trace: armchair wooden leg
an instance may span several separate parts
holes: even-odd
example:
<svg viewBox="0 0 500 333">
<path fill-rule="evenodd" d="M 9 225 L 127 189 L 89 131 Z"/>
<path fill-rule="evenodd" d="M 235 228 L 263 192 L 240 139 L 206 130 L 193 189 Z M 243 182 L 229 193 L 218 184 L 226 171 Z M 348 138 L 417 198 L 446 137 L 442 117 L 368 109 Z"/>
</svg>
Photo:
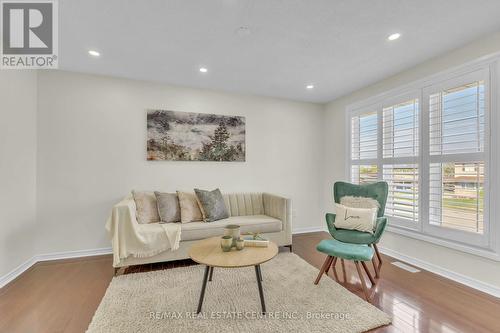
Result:
<svg viewBox="0 0 500 333">
<path fill-rule="evenodd" d="M 372 262 L 375 273 L 375 277 L 378 278 L 380 277 L 380 275 L 377 264 L 375 259 L 375 255 L 372 259 Z"/>
<path fill-rule="evenodd" d="M 365 298 L 369 303 L 370 301 L 369 293 L 365 284 L 364 278 L 361 270 L 358 261 L 354 261 L 360 280 L 365 297 Z"/>
<path fill-rule="evenodd" d="M 369 271 L 367 266 L 365 262 L 363 261 L 361 261 L 361 263 L 370 281 L 373 287 L 376 283 L 374 279 Z"/>
<path fill-rule="evenodd" d="M 328 272 L 329 270 L 331 266 L 332 270 L 335 270 L 335 266 L 338 259 L 337 257 L 333 257 L 333 261 L 331 263 L 329 267 L 328 266 L 325 272 L 326 275 L 328 275 Z"/>
<path fill-rule="evenodd" d="M 347 282 L 347 279 L 346 272 L 344 259 L 341 258 L 341 264 L 343 277 L 343 281 L 346 282 Z"/>
<path fill-rule="evenodd" d="M 333 257 L 331 256 L 327 256 L 319 273 L 314 283 L 316 285 L 318 284 L 321 278 L 327 269 L 331 264 L 333 260 Z"/>
<path fill-rule="evenodd" d="M 377 244 L 373 244 L 373 246 L 375 250 L 376 255 L 379 262 L 379 270 L 382 265 L 383 261 L 382 262 L 382 258 L 378 249 Z"/>
<path fill-rule="evenodd" d="M 339 281 L 336 269 L 336 265 L 338 258 L 336 257 L 334 257 L 334 259 L 331 265 L 332 270 L 334 278 L 338 283 Z"/>
<path fill-rule="evenodd" d="M 382 255 L 381 257 L 379 250 L 378 252 L 378 248 L 377 244 L 373 244 L 373 248 L 375 249 L 375 253 L 377 256 L 378 261 L 381 266 L 382 264 Z"/>
</svg>

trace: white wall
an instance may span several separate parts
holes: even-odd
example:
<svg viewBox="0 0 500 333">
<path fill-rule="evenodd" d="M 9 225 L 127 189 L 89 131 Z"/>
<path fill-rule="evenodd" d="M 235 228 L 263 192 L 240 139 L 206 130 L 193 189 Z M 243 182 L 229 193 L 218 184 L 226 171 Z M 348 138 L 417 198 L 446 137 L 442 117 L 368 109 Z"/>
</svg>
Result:
<svg viewBox="0 0 500 333">
<path fill-rule="evenodd" d="M 34 255 L 34 242 L 36 210 L 36 124 L 37 84 L 36 73 L 31 71 L 5 71 L 0 71 L 0 213 L 0 278 L 30 258 Z"/>
<path fill-rule="evenodd" d="M 323 224 L 319 215 L 321 210 L 322 134 L 323 106 L 277 99 L 224 93 L 67 72 L 45 72 L 39 72 L 38 163 L 38 253 L 110 247 L 110 243 L 104 229 L 104 224 L 112 206 L 132 189 L 175 191 L 179 189 L 191 190 L 195 187 L 210 189 L 220 187 L 222 191 L 266 191 L 291 197 L 295 214 L 293 228 L 298 229 Z M 146 161 L 146 112 L 149 108 L 246 116 L 246 137 L 247 161 L 242 163 Z"/>
<path fill-rule="evenodd" d="M 500 33 L 496 33 L 442 56 L 423 63 L 411 69 L 338 99 L 328 104 L 326 108 L 324 127 L 325 153 L 325 168 L 323 193 L 324 211 L 333 211 L 332 186 L 335 181 L 345 179 L 346 151 L 346 138 L 345 117 L 346 107 L 350 104 L 384 92 L 444 70 L 461 65 L 471 60 L 500 51 Z M 381 242 L 381 246 L 388 249 L 462 275 L 500 288 L 500 263 L 440 246 L 412 239 L 387 232 Z"/>
</svg>

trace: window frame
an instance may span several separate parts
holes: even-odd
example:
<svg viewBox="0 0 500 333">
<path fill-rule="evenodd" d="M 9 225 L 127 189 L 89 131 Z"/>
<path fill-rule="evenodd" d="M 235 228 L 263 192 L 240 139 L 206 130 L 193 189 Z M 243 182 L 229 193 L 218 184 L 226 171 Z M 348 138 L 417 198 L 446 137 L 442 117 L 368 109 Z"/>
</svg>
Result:
<svg viewBox="0 0 500 333">
<path fill-rule="evenodd" d="M 383 166 L 393 164 L 420 164 L 421 148 L 421 140 L 419 139 L 419 156 L 397 157 L 389 157 L 383 158 L 383 149 L 377 149 L 377 158 L 363 159 L 359 158 L 356 160 L 352 160 L 351 141 L 352 136 L 351 129 L 351 121 L 353 117 L 371 113 L 377 113 L 377 144 L 378 148 L 383 147 L 383 112 L 384 108 L 396 105 L 414 99 L 418 99 L 419 103 L 419 124 L 421 124 L 422 118 L 421 105 L 422 101 L 421 99 L 422 95 L 421 91 L 412 88 L 410 91 L 402 93 L 396 96 L 392 96 L 383 100 L 353 109 L 348 109 L 346 120 L 346 128 L 348 128 L 347 145 L 348 158 L 346 168 L 347 181 L 351 182 L 352 176 L 351 172 L 353 164 L 361 166 L 368 165 L 377 165 L 378 180 L 383 180 Z M 389 217 L 392 225 L 412 230 L 420 230 L 421 227 L 405 219 L 394 217 Z M 421 195 L 419 195 L 418 201 L 419 213 L 419 221 L 421 214 Z M 421 180 L 421 173 L 419 168 L 418 184 L 420 184 Z"/>
<path fill-rule="evenodd" d="M 500 53 L 478 59 L 452 69 L 444 71 L 385 92 L 347 106 L 345 116 L 347 132 L 346 137 L 346 153 L 345 179 L 350 182 L 352 161 L 351 148 L 351 117 L 357 115 L 369 112 L 378 112 L 378 144 L 377 160 L 357 160 L 355 164 L 363 165 L 368 164 L 378 165 L 378 179 L 383 179 L 383 164 L 387 165 L 389 160 L 394 160 L 394 164 L 403 164 L 402 161 L 412 159 L 409 157 L 383 158 L 383 130 L 382 117 L 384 108 L 413 99 L 418 97 L 419 111 L 419 148 L 419 155 L 412 164 L 418 164 L 418 223 L 410 223 L 389 216 L 388 231 L 462 251 L 500 261 L 500 222 L 497 218 L 497 209 L 493 203 L 497 202 L 498 194 L 496 189 L 500 187 L 499 177 L 489 170 L 498 170 L 500 150 L 499 137 L 498 131 L 490 131 L 496 128 L 500 130 L 500 117 L 497 115 L 500 95 L 499 89 L 500 59 Z M 461 81 L 465 83 L 473 77 L 477 77 L 478 73 L 485 73 L 485 103 L 484 154 L 484 161 L 485 165 L 484 176 L 484 231 L 482 235 L 469 232 L 436 226 L 429 223 L 429 191 L 428 176 L 431 160 L 429 152 L 429 108 L 428 97 L 440 86 L 459 86 Z M 466 161 L 465 154 L 459 154 L 465 157 L 456 161 Z M 446 157 L 443 162 L 450 161 Z"/>
<path fill-rule="evenodd" d="M 433 93 L 466 84 L 472 81 L 484 81 L 485 91 L 484 101 L 485 105 L 484 144 L 484 151 L 475 153 L 462 153 L 442 155 L 430 155 L 429 150 L 429 113 L 430 115 L 429 103 L 422 104 L 422 115 L 426 122 L 421 125 L 426 127 L 425 143 L 421 149 L 425 149 L 426 154 L 423 154 L 422 165 L 422 173 L 425 177 L 429 176 L 430 163 L 463 162 L 484 161 L 484 191 L 483 230 L 483 234 L 477 234 L 457 229 L 447 228 L 436 226 L 431 224 L 428 214 L 422 218 L 423 225 L 422 230 L 424 233 L 482 248 L 488 248 L 489 243 L 490 223 L 489 208 L 491 204 L 489 191 L 490 175 L 490 114 L 492 113 L 491 106 L 491 81 L 490 68 L 486 67 L 452 78 L 448 78 L 439 82 L 427 86 L 422 89 L 422 96 L 427 102 Z M 429 180 L 427 177 L 422 183 L 422 192 L 429 193 Z M 424 204 L 426 205 L 426 212 L 428 212 L 429 203 L 427 199 Z"/>
<path fill-rule="evenodd" d="M 416 164 L 419 171 L 418 174 L 418 184 L 421 184 L 420 156 L 422 155 L 421 144 L 421 131 L 419 127 L 418 155 L 414 156 L 396 157 L 383 157 L 383 118 L 379 122 L 379 137 L 382 141 L 380 147 L 378 156 L 380 165 L 378 165 L 379 171 L 379 179 L 383 181 L 383 166 L 386 165 L 409 164 Z M 421 126 L 422 120 L 421 103 L 422 105 L 421 92 L 415 89 L 413 89 L 405 93 L 386 99 L 378 104 L 379 106 L 378 111 L 380 116 L 383 117 L 383 113 L 384 108 L 390 107 L 411 100 L 418 99 L 419 107 L 418 116 L 419 126 Z M 417 224 L 405 219 L 394 217 L 389 217 L 390 220 L 393 225 L 411 230 L 419 230 L 418 221 Z M 422 197 L 419 190 L 418 203 L 418 220 L 421 220 L 421 203 Z"/>
</svg>

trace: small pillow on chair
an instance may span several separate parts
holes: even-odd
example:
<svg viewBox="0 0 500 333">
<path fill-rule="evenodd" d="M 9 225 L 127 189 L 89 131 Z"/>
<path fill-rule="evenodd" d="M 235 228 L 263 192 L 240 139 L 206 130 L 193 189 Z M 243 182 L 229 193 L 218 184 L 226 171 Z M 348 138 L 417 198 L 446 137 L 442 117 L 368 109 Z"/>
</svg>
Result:
<svg viewBox="0 0 500 333">
<path fill-rule="evenodd" d="M 336 228 L 343 229 L 355 230 L 363 232 L 367 232 L 373 234 L 373 231 L 375 224 L 377 216 L 377 208 L 355 208 L 349 207 L 339 204 L 335 204 L 336 210 L 336 215 L 334 225 Z"/>
</svg>

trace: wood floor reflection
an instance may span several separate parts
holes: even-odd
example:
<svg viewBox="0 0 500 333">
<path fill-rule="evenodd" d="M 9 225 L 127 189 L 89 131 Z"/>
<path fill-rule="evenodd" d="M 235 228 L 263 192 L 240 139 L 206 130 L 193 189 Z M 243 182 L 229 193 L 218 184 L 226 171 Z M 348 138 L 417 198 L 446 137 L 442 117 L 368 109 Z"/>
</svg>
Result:
<svg viewBox="0 0 500 333">
<path fill-rule="evenodd" d="M 67 332 L 85 332 L 88 325 L 113 275 L 111 264 L 111 256 L 103 256 L 39 263 L 10 284 L 0 290 L 0 332 L 10 333 Z M 383 255 L 384 263 L 379 281 L 372 291 L 372 303 L 393 317 L 393 325 L 374 330 L 373 332 L 440 332 L 447 333 L 460 332 L 483 333 L 500 332 L 500 299 L 485 294 L 425 271 L 418 273 L 411 273 L 390 264 L 394 259 Z M 293 251 L 319 269 L 325 258 L 323 254 L 316 252 L 315 247 L 319 241 L 330 237 L 326 232 L 295 235 L 293 239 Z M 345 280 L 338 263 L 337 270 L 340 283 L 350 291 L 362 297 L 361 285 L 354 264 L 346 261 L 346 271 Z M 195 264 L 189 260 L 145 265 L 130 267 L 120 274 L 126 274 L 184 266 Z M 280 251 L 289 251 L 285 247 Z M 328 275 L 333 278 L 331 270 Z"/>
</svg>

